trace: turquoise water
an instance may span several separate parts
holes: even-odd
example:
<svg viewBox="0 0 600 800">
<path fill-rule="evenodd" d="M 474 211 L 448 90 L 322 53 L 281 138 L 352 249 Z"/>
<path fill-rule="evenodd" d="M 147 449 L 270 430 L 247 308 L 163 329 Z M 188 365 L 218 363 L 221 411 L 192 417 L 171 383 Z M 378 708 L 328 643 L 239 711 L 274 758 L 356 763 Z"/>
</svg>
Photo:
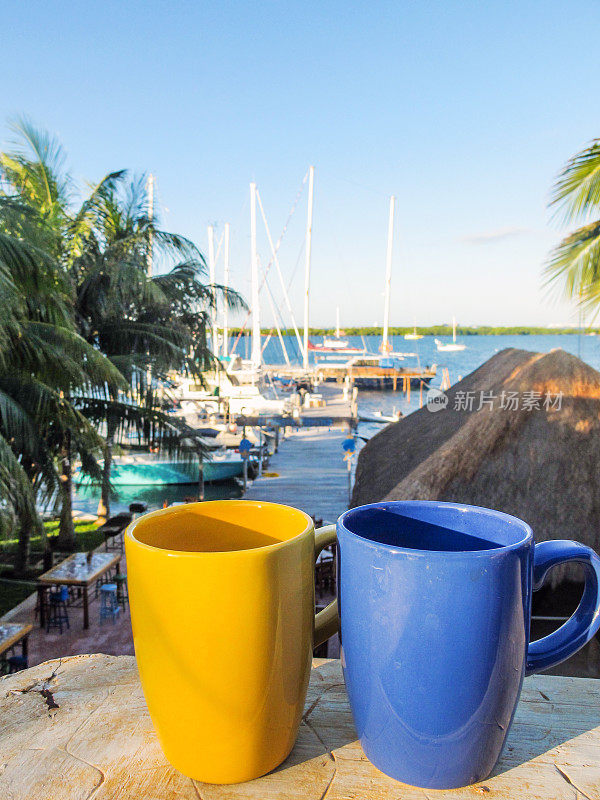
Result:
<svg viewBox="0 0 600 800">
<path fill-rule="evenodd" d="M 600 370 L 600 336 L 552 335 L 486 336 L 458 336 L 457 341 L 466 344 L 466 350 L 459 352 L 438 352 L 432 335 L 417 341 L 406 340 L 402 337 L 392 337 L 391 341 L 394 351 L 417 353 L 422 366 L 437 363 L 438 373 L 432 385 L 440 385 L 443 367 L 448 367 L 451 384 L 468 374 L 500 350 L 511 347 L 538 352 L 548 352 L 555 348 L 561 348 L 580 357 L 596 369 Z M 132 500 L 144 500 L 151 509 L 162 507 L 164 502 L 183 501 L 186 497 L 198 494 L 195 485 L 182 486 L 121 487 L 114 500 L 112 510 L 117 511 L 125 509 Z M 419 392 L 412 390 L 410 403 L 400 392 L 363 391 L 358 395 L 359 410 L 372 412 L 379 409 L 386 415 L 399 408 L 405 415 L 419 407 Z M 80 487 L 75 494 L 75 509 L 95 513 L 99 499 L 99 489 L 95 487 Z M 241 491 L 236 483 L 206 485 L 206 499 L 216 499 L 241 496 Z M 266 363 L 277 364 L 284 361 L 280 345 L 276 339 L 271 339 L 265 348 L 264 356 Z M 371 423 L 359 423 L 358 433 L 368 439 L 382 427 Z M 381 337 L 365 337 L 365 343 L 370 353 L 378 353 Z M 297 347 L 294 337 L 285 337 L 290 359 L 297 358 Z M 347 337 L 352 346 L 362 347 L 362 338 Z M 237 351 L 245 357 L 246 342 L 241 342 Z M 313 337 L 313 341 L 320 342 L 320 337 Z M 450 337 L 439 337 L 446 342 Z M 407 364 L 414 361 L 407 359 Z"/>
<path fill-rule="evenodd" d="M 147 503 L 149 510 L 160 508 L 166 503 L 183 502 L 190 497 L 196 497 L 198 492 L 197 486 L 191 485 L 176 484 L 160 486 L 124 486 L 118 488 L 111 501 L 111 515 L 127 509 L 131 502 L 140 501 Z M 74 495 L 74 509 L 86 513 L 96 513 L 100 497 L 100 489 L 96 486 L 79 486 Z M 210 500 L 242 497 L 241 487 L 235 482 L 219 484 L 205 484 L 205 499 Z"/>
</svg>

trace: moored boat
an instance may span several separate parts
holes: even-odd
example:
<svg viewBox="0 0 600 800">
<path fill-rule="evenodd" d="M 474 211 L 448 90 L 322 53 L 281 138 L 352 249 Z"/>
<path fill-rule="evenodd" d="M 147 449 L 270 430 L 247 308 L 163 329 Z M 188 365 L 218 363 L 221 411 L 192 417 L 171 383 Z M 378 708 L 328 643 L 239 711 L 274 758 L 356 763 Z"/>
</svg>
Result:
<svg viewBox="0 0 600 800">
<path fill-rule="evenodd" d="M 110 481 L 113 486 L 140 486 L 186 484 L 196 484 L 199 479 L 199 464 L 197 458 L 189 461 L 171 459 L 150 454 L 137 454 L 115 457 L 111 465 Z M 211 459 L 203 461 L 203 471 L 204 481 L 208 483 L 228 481 L 243 474 L 243 460 L 238 453 L 211 453 Z M 80 471 L 74 474 L 74 483 L 84 486 L 93 484 L 91 478 Z"/>
</svg>

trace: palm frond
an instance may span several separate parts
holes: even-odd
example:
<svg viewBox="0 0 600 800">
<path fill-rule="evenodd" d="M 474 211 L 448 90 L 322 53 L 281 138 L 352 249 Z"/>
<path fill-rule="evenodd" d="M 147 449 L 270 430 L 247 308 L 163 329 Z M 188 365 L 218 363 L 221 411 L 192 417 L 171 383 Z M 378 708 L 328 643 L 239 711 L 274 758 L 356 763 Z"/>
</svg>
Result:
<svg viewBox="0 0 600 800">
<path fill-rule="evenodd" d="M 590 145 L 569 160 L 556 180 L 551 199 L 550 205 L 559 209 L 565 221 L 569 221 L 586 218 L 589 214 L 597 210 L 600 204 L 600 140 L 593 140 Z"/>
<path fill-rule="evenodd" d="M 598 303 L 600 280 L 600 220 L 580 228 L 564 239 L 554 250 L 544 271 L 547 286 L 552 288 L 559 285 L 563 295 L 569 299 L 575 299 L 587 307 L 595 307 Z"/>
</svg>

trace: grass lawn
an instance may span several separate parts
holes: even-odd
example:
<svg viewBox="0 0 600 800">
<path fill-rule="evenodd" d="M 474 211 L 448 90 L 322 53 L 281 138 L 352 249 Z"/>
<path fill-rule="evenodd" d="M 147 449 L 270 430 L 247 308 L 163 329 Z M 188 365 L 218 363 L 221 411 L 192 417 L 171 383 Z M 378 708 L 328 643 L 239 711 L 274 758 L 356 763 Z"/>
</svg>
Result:
<svg viewBox="0 0 600 800">
<path fill-rule="evenodd" d="M 1 617 L 24 600 L 36 590 L 36 585 L 34 581 L 19 581 L 7 580 L 0 578 L 0 617 Z"/>
<path fill-rule="evenodd" d="M 16 606 L 36 590 L 35 578 L 41 573 L 41 568 L 31 569 L 26 580 L 15 580 L 11 578 L 12 568 L 10 564 L 16 552 L 18 543 L 17 539 L 0 540 L 0 617 Z M 103 534 L 97 531 L 98 524 L 94 522 L 75 522 L 75 531 L 78 551 L 87 552 L 96 548 L 104 541 Z M 43 523 L 49 539 L 58 536 L 58 520 Z M 38 551 L 31 561 L 36 561 L 41 550 L 41 537 L 32 537 L 31 544 L 32 551 Z"/>
<path fill-rule="evenodd" d="M 103 541 L 103 535 L 97 531 L 98 525 L 96 522 L 75 522 L 75 533 L 77 541 L 77 550 L 82 551 L 87 551 L 92 550 L 99 546 Z M 17 538 L 0 541 L 0 561 L 6 561 L 17 552 L 18 540 Z M 50 521 L 44 523 L 46 534 L 50 540 L 58 535 L 58 529 L 59 525 L 58 521 Z M 31 538 L 31 547 L 32 551 L 37 551 L 41 550 L 41 537 L 37 536 Z"/>
</svg>

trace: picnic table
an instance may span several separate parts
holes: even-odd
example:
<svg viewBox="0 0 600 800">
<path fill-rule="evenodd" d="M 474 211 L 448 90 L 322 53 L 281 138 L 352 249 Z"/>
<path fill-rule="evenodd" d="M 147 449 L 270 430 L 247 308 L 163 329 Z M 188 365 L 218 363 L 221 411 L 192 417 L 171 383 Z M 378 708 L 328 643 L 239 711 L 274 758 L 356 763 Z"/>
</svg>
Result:
<svg viewBox="0 0 600 800">
<path fill-rule="evenodd" d="M 5 653 L 21 641 L 22 654 L 25 659 L 27 658 L 27 651 L 28 637 L 33 628 L 32 624 L 12 623 L 0 623 L 0 656 Z"/>
<path fill-rule="evenodd" d="M 75 553 L 70 556 L 39 577 L 37 581 L 40 615 L 40 627 L 45 627 L 45 593 L 50 585 L 62 585 L 81 588 L 83 593 L 83 629 L 89 629 L 89 586 L 97 580 L 114 566 L 119 573 L 121 555 L 109 553 L 93 553 L 90 558 L 88 553 Z"/>
<path fill-rule="evenodd" d="M 0 797 L 15 800 L 78 798 L 137 800 L 319 800 L 503 800 L 598 800 L 600 793 L 600 680 L 536 675 L 526 678 L 520 703 L 500 761 L 489 778 L 474 785 L 450 791 L 425 791 L 388 778 L 367 761 L 357 741 L 339 660 L 315 659 L 297 742 L 288 759 L 269 775 L 246 783 L 229 786 L 208 785 L 190 779 L 171 767 L 162 753 L 144 701 L 135 660 L 132 656 L 81 655 L 48 662 L 0 680 Z"/>
</svg>

